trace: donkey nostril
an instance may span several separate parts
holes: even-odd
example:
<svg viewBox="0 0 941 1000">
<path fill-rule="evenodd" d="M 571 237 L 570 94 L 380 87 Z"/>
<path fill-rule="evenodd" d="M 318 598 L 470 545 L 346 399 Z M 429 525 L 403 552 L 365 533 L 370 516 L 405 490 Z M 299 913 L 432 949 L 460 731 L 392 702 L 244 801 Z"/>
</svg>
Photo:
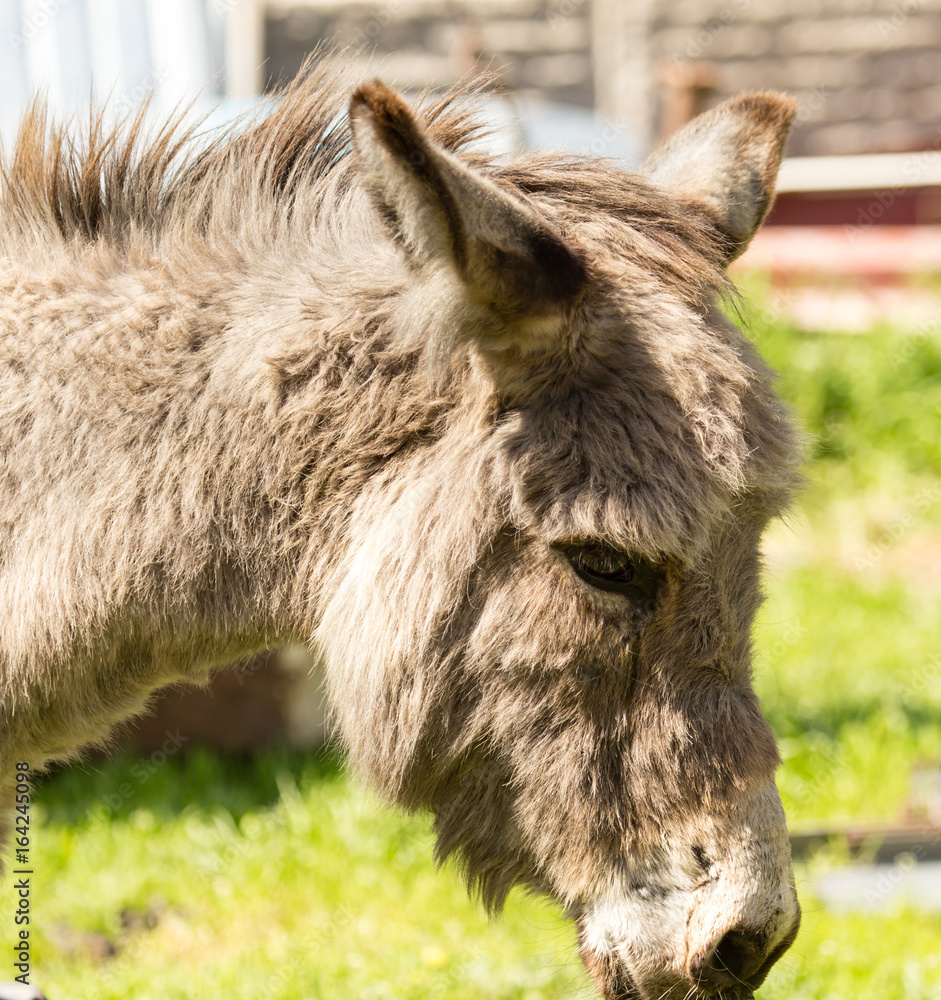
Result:
<svg viewBox="0 0 941 1000">
<path fill-rule="evenodd" d="M 689 982 L 704 995 L 718 994 L 728 998 L 752 998 L 754 990 L 760 986 L 772 968 L 794 941 L 800 924 L 800 909 L 795 904 L 795 910 L 791 916 L 790 927 L 781 938 L 781 928 L 777 922 L 759 931 L 739 926 L 728 931 L 711 949 L 699 953 L 691 959 L 687 967 Z"/>
<path fill-rule="evenodd" d="M 734 930 L 728 932 L 720 941 L 706 964 L 706 969 L 718 977 L 724 975 L 730 977 L 730 983 L 742 983 L 759 970 L 763 960 L 763 952 L 754 936 Z"/>
</svg>

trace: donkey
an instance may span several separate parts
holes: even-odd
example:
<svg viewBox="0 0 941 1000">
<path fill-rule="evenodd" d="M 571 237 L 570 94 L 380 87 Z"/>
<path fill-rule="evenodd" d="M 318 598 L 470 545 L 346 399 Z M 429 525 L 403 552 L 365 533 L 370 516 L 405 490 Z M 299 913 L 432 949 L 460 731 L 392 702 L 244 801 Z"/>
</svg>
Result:
<svg viewBox="0 0 941 1000">
<path fill-rule="evenodd" d="M 768 369 L 718 306 L 731 289 L 726 267 L 745 247 L 767 212 L 794 103 L 774 93 L 734 98 L 680 130 L 633 175 L 601 160 L 527 154 L 510 162 L 487 160 L 472 107 L 455 95 L 413 108 L 378 80 L 354 89 L 340 68 L 307 69 L 261 119 L 201 141 L 177 120 L 148 133 L 143 112 L 113 130 L 94 120 L 82 139 L 30 111 L 3 166 L 0 217 L 0 761 L 7 797 L 16 760 L 37 768 L 101 740 L 163 684 L 205 680 L 212 668 L 277 643 L 306 641 L 325 662 L 329 700 L 353 767 L 389 801 L 434 813 L 438 859 L 455 858 L 471 890 L 494 912 L 516 884 L 553 896 L 577 923 L 582 960 L 606 1000 L 750 996 L 794 938 L 799 920 L 783 810 L 774 783 L 777 747 L 750 685 L 750 629 L 760 598 L 759 536 L 794 493 L 799 444 Z"/>
</svg>

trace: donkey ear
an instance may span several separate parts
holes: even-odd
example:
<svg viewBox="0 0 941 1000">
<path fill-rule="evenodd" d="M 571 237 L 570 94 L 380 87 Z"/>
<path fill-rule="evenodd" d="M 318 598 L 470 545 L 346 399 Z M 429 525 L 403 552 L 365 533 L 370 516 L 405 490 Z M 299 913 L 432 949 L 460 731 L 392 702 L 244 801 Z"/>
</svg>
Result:
<svg viewBox="0 0 941 1000">
<path fill-rule="evenodd" d="M 785 95 L 770 93 L 741 95 L 698 117 L 675 133 L 649 157 L 641 168 L 641 174 L 676 197 L 696 204 L 705 210 L 722 236 L 728 261 L 732 261 L 744 251 L 766 215 L 773 201 L 774 187 L 786 139 L 796 108 L 795 102 Z"/>
<path fill-rule="evenodd" d="M 521 318 L 555 313 L 576 297 L 588 274 L 579 253 L 529 207 L 437 144 L 420 126 L 401 97 L 378 80 L 359 89 L 351 100 L 350 117 L 358 168 L 375 205 L 394 236 L 416 263 L 432 267 L 453 266 L 473 300 L 496 307 L 503 316 Z"/>
</svg>

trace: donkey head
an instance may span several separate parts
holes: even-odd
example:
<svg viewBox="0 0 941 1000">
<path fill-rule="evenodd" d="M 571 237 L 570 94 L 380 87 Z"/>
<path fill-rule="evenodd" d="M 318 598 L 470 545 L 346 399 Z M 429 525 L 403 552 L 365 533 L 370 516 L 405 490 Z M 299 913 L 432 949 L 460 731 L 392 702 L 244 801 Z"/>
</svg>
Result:
<svg viewBox="0 0 941 1000">
<path fill-rule="evenodd" d="M 434 810 L 440 857 L 455 856 L 487 905 L 497 909 L 515 883 L 547 892 L 577 919 L 583 960 L 605 998 L 748 997 L 794 938 L 799 920 L 783 812 L 773 779 L 779 755 L 750 683 L 750 629 L 759 600 L 759 535 L 790 498 L 797 450 L 789 420 L 756 353 L 714 305 L 727 286 L 725 267 L 745 247 L 767 212 L 793 104 L 779 95 L 751 95 L 731 101 L 678 132 L 635 176 L 596 162 L 533 160 L 498 167 L 456 152 L 389 89 L 376 82 L 356 92 L 351 109 L 358 183 L 352 191 L 377 262 L 396 261 L 389 283 L 390 314 L 403 342 L 422 342 L 428 368 L 413 371 L 397 405 L 412 406 L 421 394 L 442 400 L 436 432 L 402 444 L 353 507 L 318 636 L 328 660 L 333 704 L 354 762 L 373 784 L 405 806 Z"/>
</svg>

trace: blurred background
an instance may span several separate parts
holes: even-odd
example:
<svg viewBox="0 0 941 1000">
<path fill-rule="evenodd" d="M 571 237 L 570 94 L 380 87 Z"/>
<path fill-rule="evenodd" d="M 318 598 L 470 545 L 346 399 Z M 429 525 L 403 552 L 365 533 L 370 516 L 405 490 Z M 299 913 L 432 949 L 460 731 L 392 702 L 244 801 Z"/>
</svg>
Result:
<svg viewBox="0 0 941 1000">
<path fill-rule="evenodd" d="M 498 128 L 498 152 L 534 146 L 613 158 L 631 170 L 660 139 L 706 108 L 744 89 L 782 89 L 797 97 L 798 113 L 772 215 L 735 271 L 746 300 L 735 315 L 772 364 L 807 433 L 808 485 L 796 511 L 765 540 L 768 602 L 756 627 L 756 683 L 785 758 L 778 780 L 790 821 L 805 919 L 800 938 L 761 992 L 771 998 L 941 1000 L 941 81 L 941 0 L 378 0 L 0 0 L 0 143 L 8 147 L 30 95 L 42 90 L 58 115 L 81 114 L 91 95 L 121 115 L 153 91 L 155 115 L 186 100 L 221 123 L 252 105 L 323 45 L 412 94 L 489 70 L 499 84 L 480 107 Z M 119 735 L 117 756 L 95 757 L 46 779 L 36 794 L 37 933 L 33 980 L 53 998 L 240 997 L 543 1000 L 589 994 L 569 925 L 546 903 L 514 896 L 502 921 L 492 926 L 467 899 L 454 872 L 433 870 L 428 819 L 386 811 L 348 777 L 328 741 L 316 666 L 303 649 L 286 649 L 222 671 L 207 691 L 172 691 Z"/>
</svg>

